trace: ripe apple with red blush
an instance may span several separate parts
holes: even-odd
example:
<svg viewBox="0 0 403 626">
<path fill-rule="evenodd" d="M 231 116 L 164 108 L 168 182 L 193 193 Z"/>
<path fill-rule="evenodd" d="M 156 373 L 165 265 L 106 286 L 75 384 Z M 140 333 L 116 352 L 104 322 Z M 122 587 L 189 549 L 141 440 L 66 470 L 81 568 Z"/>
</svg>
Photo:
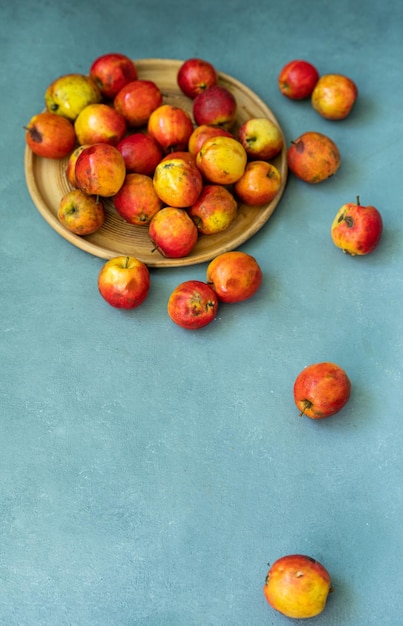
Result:
<svg viewBox="0 0 403 626">
<path fill-rule="evenodd" d="M 181 158 L 167 158 L 160 161 L 160 163 L 156 166 L 153 177 L 154 189 L 161 200 L 167 205 L 180 208 L 189 207 L 195 203 L 201 192 L 203 187 L 203 179 L 200 171 L 193 160 Z"/>
<path fill-rule="evenodd" d="M 322 133 L 314 131 L 307 131 L 291 142 L 287 152 L 287 160 L 290 171 L 296 176 L 305 182 L 312 184 L 319 184 L 335 174 L 339 169 L 341 162 L 341 157 L 338 147 L 332 139 Z"/>
<path fill-rule="evenodd" d="M 170 258 L 182 258 L 188 255 L 192 251 L 198 240 L 198 229 L 186 210 L 182 208 L 167 206 L 158 211 L 151 220 L 149 224 L 149 236 L 155 247 L 163 256 Z"/>
<path fill-rule="evenodd" d="M 59 221 L 64 225 L 66 229 L 75 234 L 82 236 L 92 234 L 96 232 L 103 226 L 105 219 L 105 212 L 103 203 L 98 196 L 91 196 L 79 189 L 73 189 L 62 196 L 59 203 L 57 216 Z"/>
<path fill-rule="evenodd" d="M 354 106 L 358 96 L 358 89 L 353 80 L 346 76 L 338 74 L 328 74 L 320 77 L 316 84 L 311 96 L 311 101 L 313 109 L 322 117 L 329 120 L 343 120 L 350 114 Z"/>
<path fill-rule="evenodd" d="M 189 139 L 188 145 L 188 149 L 192 154 L 196 155 L 200 150 L 204 142 L 208 139 L 219 136 L 223 136 L 227 137 L 234 138 L 234 135 L 230 132 L 220 127 L 206 124 L 202 124 L 194 129 Z"/>
<path fill-rule="evenodd" d="M 134 62 L 130 58 L 123 54 L 119 53 L 106 53 L 97 58 L 92 62 L 89 72 L 90 76 L 94 81 L 104 98 L 112 100 L 121 88 L 126 84 L 137 79 L 137 69 Z"/>
<path fill-rule="evenodd" d="M 70 120 L 55 113 L 49 112 L 42 112 L 33 116 L 25 127 L 25 139 L 26 143 L 33 153 L 41 157 L 52 159 L 60 159 L 68 156 L 71 152 L 76 144 L 77 140 L 73 124 Z"/>
<path fill-rule="evenodd" d="M 261 206 L 272 201 L 280 190 L 282 180 L 280 172 L 277 167 L 267 161 L 254 160 L 247 163 L 243 175 L 234 183 L 234 190 L 240 201 L 249 206 Z"/>
<path fill-rule="evenodd" d="M 140 127 L 145 125 L 153 111 L 162 105 L 163 99 L 162 92 L 154 81 L 137 79 L 125 85 L 116 95 L 113 102 L 114 108 L 123 116 L 130 127 Z"/>
<path fill-rule="evenodd" d="M 332 362 L 322 362 L 309 365 L 302 370 L 295 379 L 293 390 L 295 404 L 300 411 L 300 416 L 304 415 L 312 419 L 321 419 L 329 417 L 335 414 L 341 410 L 349 400 L 351 392 L 351 382 L 344 369 Z"/>
<path fill-rule="evenodd" d="M 382 217 L 378 209 L 371 205 L 365 206 L 361 205 L 359 196 L 357 196 L 355 204 L 352 202 L 344 204 L 337 212 L 331 226 L 331 236 L 335 245 L 346 253 L 352 256 L 359 255 L 365 255 L 373 252 L 378 245 L 382 235 L 383 227 L 383 222 Z"/>
<path fill-rule="evenodd" d="M 105 143 L 96 143 L 85 148 L 78 156 L 75 167 L 75 177 L 77 187 L 90 195 L 98 195 L 106 197 L 110 197 L 116 194 L 119 190 L 124 182 L 126 174 L 126 169 L 123 157 L 116 147 L 110 145 Z"/>
<path fill-rule="evenodd" d="M 206 271 L 206 281 L 214 290 L 217 294 L 220 301 L 227 303 L 234 303 L 243 301 L 252 297 L 258 290 L 262 284 L 263 274 L 259 264 L 253 256 L 241 251 L 231 251 L 218 254 L 209 264 Z"/>
<path fill-rule="evenodd" d="M 278 78 L 278 86 L 281 93 L 288 98 L 294 100 L 302 100 L 310 97 L 319 79 L 319 73 L 316 67 L 310 63 L 304 60 L 297 59 L 289 62 L 281 69 Z"/>
<path fill-rule="evenodd" d="M 66 177 L 68 181 L 73 188 L 77 188 L 75 173 L 75 168 L 78 157 L 85 148 L 90 147 L 84 144 L 77 147 L 71 152 L 67 161 L 66 169 L 65 174 L 66 172 Z"/>
<path fill-rule="evenodd" d="M 237 112 L 237 102 L 235 97 L 229 89 L 222 85 L 217 84 L 209 87 L 198 95 L 193 101 L 193 116 L 197 125 L 212 125 L 219 126 L 227 130 L 231 130 L 235 123 Z"/>
<path fill-rule="evenodd" d="M 189 138 L 193 131 L 193 123 L 189 114 L 181 107 L 169 104 L 162 104 L 153 111 L 148 119 L 147 126 L 148 133 L 155 139 L 162 148 L 165 153 L 176 151 L 186 150 L 188 145 Z"/>
<path fill-rule="evenodd" d="M 149 271 L 146 265 L 135 257 L 129 256 L 117 256 L 106 262 L 101 269 L 98 276 L 98 286 L 99 292 L 106 302 L 115 308 L 128 309 L 134 309 L 141 305 L 145 300 L 148 294 L 150 286 L 150 276 Z"/>
<path fill-rule="evenodd" d="M 162 149 L 153 137 L 146 133 L 142 132 L 135 132 L 124 137 L 116 146 L 122 155 L 125 163 L 127 173 L 137 173 L 147 175 L 152 175 L 157 165 L 163 157 L 163 153 Z"/>
<path fill-rule="evenodd" d="M 277 559 L 270 567 L 266 577 L 263 589 L 265 598 L 271 607 L 280 613 L 290 618 L 301 619 L 314 617 L 322 613 L 325 608 L 329 593 L 332 591 L 330 575 L 325 567 L 315 559 L 309 556 L 298 554 L 290 554 Z"/>
<path fill-rule="evenodd" d="M 238 130 L 238 138 L 245 149 L 249 159 L 269 160 L 272 159 L 280 153 L 284 144 L 284 139 L 281 131 L 277 124 L 268 118 L 250 118 L 241 124 Z"/>
<path fill-rule="evenodd" d="M 238 204 L 232 192 L 227 188 L 221 185 L 205 184 L 195 203 L 187 211 L 195 223 L 200 233 L 206 235 L 210 235 L 222 232 L 230 227 L 237 216 L 238 212 Z"/>
<path fill-rule="evenodd" d="M 147 226 L 153 217 L 163 206 L 162 202 L 155 191 L 151 176 L 135 173 L 128 173 L 120 190 L 113 196 L 113 203 L 119 215 L 127 222 L 136 226 Z"/>
<path fill-rule="evenodd" d="M 116 146 L 119 141 L 124 137 L 127 129 L 127 124 L 125 118 L 113 107 L 104 103 L 97 103 L 89 105 L 82 110 L 77 117 L 74 123 L 74 127 L 79 144 L 84 145 L 91 145 L 97 143 L 106 143 Z"/>
<path fill-rule="evenodd" d="M 177 84 L 185 95 L 192 99 L 193 99 L 200 93 L 206 90 L 207 88 L 217 84 L 218 80 L 218 75 L 214 66 L 208 61 L 198 58 L 190 58 L 183 62 L 178 71 L 177 76 Z"/>
<path fill-rule="evenodd" d="M 219 303 L 217 295 L 213 289 L 203 281 L 195 280 L 189 280 L 180 284 L 174 289 L 169 298 L 167 308 L 169 316 L 173 322 L 185 329 L 194 330 L 204 327 L 211 323 L 215 318 L 217 314 Z"/>
</svg>

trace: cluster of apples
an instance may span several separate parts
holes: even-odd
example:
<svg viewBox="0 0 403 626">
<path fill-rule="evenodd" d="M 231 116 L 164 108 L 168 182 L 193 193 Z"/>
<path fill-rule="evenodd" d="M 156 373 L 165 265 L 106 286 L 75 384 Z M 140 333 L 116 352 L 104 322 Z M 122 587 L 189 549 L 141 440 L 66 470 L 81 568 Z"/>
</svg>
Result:
<svg viewBox="0 0 403 626">
<path fill-rule="evenodd" d="M 281 93 L 289 99 L 298 101 L 310 98 L 313 109 L 323 118 L 333 121 L 343 120 L 350 115 L 358 96 L 358 88 L 354 81 L 345 75 L 335 73 L 320 75 L 316 67 L 306 60 L 297 59 L 289 62 L 282 68 L 278 76 L 278 87 Z M 383 227 L 382 217 L 378 209 L 371 205 L 361 205 L 359 195 L 356 200 L 343 204 L 337 212 L 331 224 L 330 230 L 332 239 L 336 246 L 352 256 L 369 254 L 376 248 L 381 238 Z M 339 169 L 341 162 L 340 152 L 335 142 L 325 134 L 308 130 L 292 141 L 287 151 L 287 160 L 290 171 L 300 179 L 311 184 L 318 184 L 333 176 Z"/>
<path fill-rule="evenodd" d="M 283 136 L 277 125 L 268 118 L 250 118 L 236 130 L 237 102 L 231 91 L 219 83 L 219 76 L 214 66 L 205 60 L 192 58 L 183 62 L 177 74 L 177 83 L 180 89 L 191 101 L 192 115 L 182 107 L 166 103 L 162 91 L 155 82 L 139 78 L 135 64 L 127 55 L 111 53 L 100 56 L 91 64 L 88 75 L 70 74 L 59 77 L 48 86 L 45 93 L 46 111 L 34 116 L 26 127 L 26 141 L 34 153 L 47 158 L 68 157 L 66 176 L 72 189 L 61 198 L 57 216 L 67 229 L 78 235 L 90 235 L 102 227 L 106 217 L 103 200 L 110 197 L 118 214 L 129 224 L 147 228 L 153 247 L 166 257 L 177 258 L 186 256 L 193 250 L 199 236 L 219 233 L 227 229 L 237 217 L 239 202 L 249 205 L 260 206 L 270 202 L 280 190 L 281 174 L 271 161 L 283 148 Z"/>
</svg>

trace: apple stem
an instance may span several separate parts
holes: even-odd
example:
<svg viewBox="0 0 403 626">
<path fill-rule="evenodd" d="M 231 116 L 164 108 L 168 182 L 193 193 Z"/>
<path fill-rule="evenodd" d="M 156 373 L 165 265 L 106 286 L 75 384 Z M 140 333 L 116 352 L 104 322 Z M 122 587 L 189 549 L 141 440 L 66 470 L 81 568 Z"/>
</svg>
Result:
<svg viewBox="0 0 403 626">
<path fill-rule="evenodd" d="M 125 261 L 124 268 L 128 268 L 129 261 L 129 257 L 127 256 L 126 255 Z"/>
<path fill-rule="evenodd" d="M 356 197 L 356 202 L 359 207 L 360 205 L 360 197 L 358 194 Z"/>
<path fill-rule="evenodd" d="M 306 410 L 312 407 L 312 402 L 308 401 L 310 400 L 305 399 L 303 403 L 303 408 L 299 415 L 301 417 L 304 415 Z"/>
</svg>

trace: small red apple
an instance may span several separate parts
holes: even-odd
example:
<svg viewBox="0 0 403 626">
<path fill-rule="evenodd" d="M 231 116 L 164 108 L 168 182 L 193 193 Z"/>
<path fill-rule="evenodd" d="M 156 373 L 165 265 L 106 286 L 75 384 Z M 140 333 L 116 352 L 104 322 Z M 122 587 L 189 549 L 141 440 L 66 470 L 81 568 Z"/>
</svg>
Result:
<svg viewBox="0 0 403 626">
<path fill-rule="evenodd" d="M 326 119 L 331 120 L 341 120 L 346 118 L 352 110 L 358 96 L 358 89 L 355 83 L 348 77 L 338 74 L 328 74 L 320 77 L 312 93 L 311 98 L 313 109 L 320 115 Z"/>
<path fill-rule="evenodd" d="M 365 255 L 371 253 L 377 246 L 381 238 L 383 227 L 382 217 L 379 211 L 373 206 L 361 206 L 359 195 L 355 203 L 348 203 L 343 205 L 336 214 L 331 227 L 331 236 L 334 244 L 345 252 L 353 256 L 358 255 Z"/>
<path fill-rule="evenodd" d="M 196 280 L 190 280 L 182 283 L 174 289 L 169 298 L 167 307 L 169 315 L 172 321 L 183 328 L 192 330 L 199 329 L 209 324 L 215 319 L 218 308 L 218 299 L 216 294 L 212 288 L 204 282 Z"/>
<path fill-rule="evenodd" d="M 168 206 L 163 208 L 154 215 L 149 224 L 149 236 L 155 247 L 163 256 L 170 258 L 181 258 L 187 256 L 192 250 L 197 243 L 198 235 L 198 230 L 196 226 L 186 210 L 182 208 L 172 207 Z"/>
<path fill-rule="evenodd" d="M 125 85 L 116 95 L 113 102 L 115 109 L 121 113 L 130 127 L 140 127 L 145 125 L 153 111 L 162 105 L 163 99 L 162 93 L 156 83 L 150 80 L 142 80 L 138 79 Z"/>
<path fill-rule="evenodd" d="M 235 97 L 231 91 L 222 85 L 217 84 L 208 88 L 196 96 L 193 102 L 193 116 L 197 125 L 212 125 L 219 126 L 227 130 L 231 129 L 235 123 L 237 112 L 237 102 Z"/>
<path fill-rule="evenodd" d="M 69 231 L 81 236 L 92 234 L 99 230 L 105 222 L 105 212 L 103 202 L 96 196 L 91 196 L 78 189 L 74 189 L 63 195 L 59 203 L 57 216 L 59 220 Z"/>
<path fill-rule="evenodd" d="M 202 59 L 196 58 L 190 58 L 183 62 L 178 71 L 177 76 L 177 84 L 185 95 L 192 99 L 194 99 L 197 95 L 218 82 L 218 78 L 217 71 L 211 63 Z"/>
<path fill-rule="evenodd" d="M 76 162 L 75 171 L 75 176 L 77 187 L 90 195 L 98 195 L 106 197 L 110 197 L 116 194 L 121 187 L 125 179 L 126 173 L 125 163 L 123 157 L 116 147 L 110 145 L 105 143 L 96 143 L 84 149 L 78 157 Z"/>
<path fill-rule="evenodd" d="M 101 295 L 111 306 L 124 309 L 132 309 L 141 305 L 147 297 L 150 286 L 150 277 L 148 268 L 144 263 L 133 257 L 129 256 L 118 256 L 107 261 L 101 269 L 98 278 L 98 288 Z"/>
<path fill-rule="evenodd" d="M 25 137 L 26 143 L 33 153 L 41 157 L 52 159 L 59 159 L 68 156 L 76 144 L 76 136 L 73 124 L 70 120 L 54 113 L 48 112 L 42 112 L 33 116 L 25 128 Z"/>
<path fill-rule="evenodd" d="M 206 279 L 218 295 L 220 301 L 227 303 L 234 303 L 243 301 L 250 298 L 257 292 L 261 285 L 263 277 L 262 271 L 258 263 L 254 257 L 241 251 L 230 251 L 217 255 L 209 264 L 206 271 Z"/>
<path fill-rule="evenodd" d="M 278 193 L 281 186 L 281 175 L 277 167 L 267 161 L 254 160 L 247 163 L 244 173 L 234 184 L 234 190 L 241 202 L 251 206 L 261 206 L 272 201 Z"/>
<path fill-rule="evenodd" d="M 112 106 L 102 103 L 95 103 L 87 106 L 81 111 L 74 122 L 74 126 L 78 141 L 80 145 L 91 145 L 95 143 L 106 143 L 116 146 L 126 133 L 127 126 L 125 118 Z"/>
<path fill-rule="evenodd" d="M 340 153 L 336 144 L 327 136 L 321 133 L 313 131 L 309 131 L 304 133 L 292 142 L 287 151 L 287 160 L 290 171 L 299 178 L 304 181 L 311 184 L 317 184 L 327 179 L 335 174 L 340 166 L 341 160 Z"/>
<path fill-rule="evenodd" d="M 90 75 L 96 84 L 104 98 L 112 100 L 121 88 L 128 83 L 137 79 L 137 69 L 134 62 L 130 58 L 123 54 L 119 53 L 107 53 L 95 59 L 90 67 Z"/>
<path fill-rule="evenodd" d="M 238 210 L 238 204 L 232 192 L 227 188 L 221 185 L 206 184 L 196 201 L 188 210 L 200 233 L 207 235 L 218 233 L 228 229 L 237 216 Z"/>
<path fill-rule="evenodd" d="M 278 125 L 268 118 L 250 118 L 242 123 L 238 130 L 238 138 L 245 149 L 249 159 L 268 160 L 272 159 L 280 153 L 283 147 L 284 141 L 282 133 Z"/>
<path fill-rule="evenodd" d="M 281 70 L 278 77 L 278 86 L 281 93 L 290 99 L 295 100 L 301 100 L 310 97 L 315 86 L 319 78 L 319 73 L 315 66 L 306 61 L 297 59 L 291 61 L 284 66 Z"/>
<path fill-rule="evenodd" d="M 163 151 L 155 139 L 146 133 L 142 132 L 135 132 L 124 137 L 116 146 L 123 156 L 125 163 L 127 172 L 132 172 L 147 175 L 152 175 L 157 165 L 163 157 Z"/>
<path fill-rule="evenodd" d="M 329 593 L 332 591 L 330 575 L 323 565 L 311 557 L 299 554 L 294 554 L 282 557 L 274 562 L 268 571 L 263 589 L 265 598 L 272 608 L 288 617 L 297 619 L 312 618 L 321 613 L 325 608 Z"/>
<path fill-rule="evenodd" d="M 180 208 L 189 207 L 195 203 L 201 192 L 203 187 L 203 178 L 196 164 L 183 158 L 168 158 L 160 161 L 160 163 L 156 166 L 153 177 L 154 189 L 161 200 L 167 205 Z"/>
<path fill-rule="evenodd" d="M 310 365 L 304 368 L 297 377 L 294 383 L 293 391 L 295 404 L 300 411 L 300 416 L 305 415 L 313 419 L 320 419 L 329 417 L 340 411 L 349 400 L 351 392 L 351 383 L 345 371 L 339 366 L 330 362 L 322 362 Z"/>
<path fill-rule="evenodd" d="M 163 104 L 152 112 L 148 120 L 147 127 L 148 133 L 155 139 L 165 152 L 182 150 L 186 150 L 188 145 L 188 141 L 193 131 L 193 123 L 191 117 L 183 108 L 169 104 Z"/>
<path fill-rule="evenodd" d="M 126 175 L 124 183 L 113 198 L 114 205 L 119 215 L 128 223 L 138 226 L 147 226 L 152 218 L 163 206 L 162 202 L 155 191 L 151 176 L 135 173 L 130 173 Z"/>
</svg>

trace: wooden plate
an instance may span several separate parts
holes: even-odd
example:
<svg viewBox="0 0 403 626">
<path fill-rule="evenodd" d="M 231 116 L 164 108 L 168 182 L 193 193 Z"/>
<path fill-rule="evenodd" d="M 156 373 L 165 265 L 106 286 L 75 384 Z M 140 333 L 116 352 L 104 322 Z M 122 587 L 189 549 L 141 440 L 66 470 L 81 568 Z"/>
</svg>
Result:
<svg viewBox="0 0 403 626">
<path fill-rule="evenodd" d="M 94 234 L 85 237 L 76 235 L 68 231 L 62 226 L 57 217 L 58 206 L 61 197 L 71 189 L 65 175 L 67 159 L 54 160 L 37 157 L 27 146 L 25 152 L 25 174 L 27 186 L 33 201 L 40 213 L 53 229 L 75 246 L 93 255 L 106 259 L 121 255 L 132 255 L 151 267 L 166 267 L 190 265 L 209 261 L 220 253 L 235 249 L 259 231 L 271 216 L 280 200 L 284 190 L 288 173 L 286 153 L 286 144 L 285 139 L 282 152 L 272 162 L 280 171 L 282 182 L 280 190 L 272 202 L 262 207 L 252 207 L 240 203 L 237 218 L 226 231 L 213 235 L 201 235 L 193 251 L 186 257 L 178 259 L 169 259 L 164 257 L 157 251 L 153 251 L 153 246 L 148 235 L 148 229 L 131 225 L 124 221 L 117 213 L 111 199 L 105 200 L 106 219 L 102 228 Z M 191 114 L 192 101 L 182 94 L 176 82 L 177 72 L 183 61 L 163 59 L 135 60 L 139 78 L 151 80 L 157 84 L 163 93 L 165 102 L 181 106 Z M 235 129 L 245 120 L 252 117 L 268 117 L 279 126 L 278 121 L 265 103 L 252 91 L 237 80 L 223 73 L 219 73 L 219 82 L 231 90 L 237 100 L 238 111 Z"/>
</svg>

